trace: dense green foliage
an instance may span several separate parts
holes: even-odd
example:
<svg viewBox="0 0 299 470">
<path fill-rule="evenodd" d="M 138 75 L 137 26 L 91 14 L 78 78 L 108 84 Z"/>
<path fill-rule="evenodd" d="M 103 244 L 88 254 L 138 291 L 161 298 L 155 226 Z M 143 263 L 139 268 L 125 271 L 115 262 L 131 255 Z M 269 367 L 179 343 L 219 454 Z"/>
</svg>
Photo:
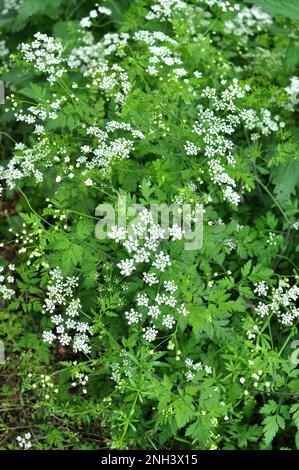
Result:
<svg viewBox="0 0 299 470">
<path fill-rule="evenodd" d="M 108 0 L 99 5 L 90 0 L 0 0 L 0 39 L 1 75 L 6 87 L 6 103 L 0 106 L 0 190 L 2 194 L 0 205 L 0 337 L 5 348 L 5 362 L 0 365 L 0 448 L 5 449 L 299 449 L 299 382 L 297 329 L 299 313 L 298 242 L 299 129 L 297 123 L 299 96 L 299 4 L 294 0 L 223 1 L 219 0 Z M 117 205 L 120 195 L 130 204 L 199 204 L 203 205 L 203 247 L 187 251 L 181 237 L 159 241 L 159 249 L 165 258 L 166 269 L 148 260 L 142 246 L 129 250 L 123 236 L 98 239 L 94 233 L 101 216 L 96 214 L 98 204 Z M 126 257 L 141 256 L 134 267 Z M 157 283 L 148 281 L 144 273 L 150 271 Z"/>
</svg>

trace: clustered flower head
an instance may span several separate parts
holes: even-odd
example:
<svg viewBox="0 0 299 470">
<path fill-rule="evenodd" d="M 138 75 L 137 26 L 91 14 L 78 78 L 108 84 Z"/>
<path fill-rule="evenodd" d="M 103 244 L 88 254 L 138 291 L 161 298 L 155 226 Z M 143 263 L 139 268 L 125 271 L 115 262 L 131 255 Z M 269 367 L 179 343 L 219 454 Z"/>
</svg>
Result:
<svg viewBox="0 0 299 470">
<path fill-rule="evenodd" d="M 9 54 L 9 50 L 6 46 L 6 41 L 4 40 L 0 40 L 0 58 L 2 59 L 8 55 Z"/>
<path fill-rule="evenodd" d="M 145 18 L 149 20 L 157 19 L 163 22 L 172 18 L 175 13 L 180 13 L 186 11 L 188 8 L 188 4 L 181 0 L 158 0 L 157 3 L 151 6 L 150 11 Z"/>
<path fill-rule="evenodd" d="M 35 133 L 40 134 L 44 132 L 44 127 L 40 125 L 39 121 L 44 121 L 48 119 L 53 120 L 57 119 L 58 115 L 57 112 L 61 107 L 62 103 L 66 102 L 66 97 L 62 97 L 55 100 L 50 103 L 46 109 L 43 105 L 31 106 L 26 109 L 26 113 L 24 113 L 23 109 L 20 109 L 16 115 L 16 120 L 30 124 L 37 123 L 35 129 Z"/>
<path fill-rule="evenodd" d="M 87 394 L 87 386 L 89 379 L 88 375 L 85 374 L 81 372 L 77 372 L 75 375 L 73 380 L 71 384 L 71 387 L 74 388 L 82 387 L 82 392 L 83 394 Z"/>
<path fill-rule="evenodd" d="M 15 144 L 15 154 L 9 161 L 6 168 L 0 166 L 0 179 L 2 179 L 6 182 L 9 189 L 13 189 L 21 179 L 28 177 L 33 177 L 37 183 L 41 183 L 44 177 L 43 173 L 37 166 L 42 162 L 47 162 L 50 155 L 50 148 L 47 137 L 43 141 L 37 142 L 34 148 L 30 148 L 21 143 Z"/>
<path fill-rule="evenodd" d="M 111 379 L 115 382 L 117 383 L 117 388 L 121 388 L 124 383 L 126 378 L 130 378 L 129 379 L 133 377 L 133 364 L 131 360 L 129 358 L 126 350 L 122 349 L 119 354 L 119 358 L 118 362 L 114 362 L 110 365 L 111 371 L 112 369 Z"/>
<path fill-rule="evenodd" d="M 96 168 L 100 168 L 105 176 L 110 174 L 112 166 L 119 161 L 128 159 L 130 157 L 130 153 L 134 150 L 134 143 L 136 139 L 143 139 L 144 137 L 142 132 L 133 128 L 130 124 L 122 122 L 110 121 L 106 124 L 105 131 L 96 126 L 90 126 L 86 128 L 86 134 L 92 138 L 93 146 L 90 145 L 81 147 L 82 154 L 77 161 L 77 167 L 85 166 L 86 170 L 83 174 L 87 171 Z M 122 134 L 131 134 L 132 139 L 122 136 L 118 137 L 114 135 L 118 132 L 122 132 Z"/>
<path fill-rule="evenodd" d="M 286 93 L 288 94 L 292 105 L 294 106 L 295 105 L 299 102 L 298 98 L 299 88 L 299 78 L 295 76 L 292 76 L 290 80 L 291 82 L 289 86 L 285 88 Z"/>
<path fill-rule="evenodd" d="M 150 75 L 160 77 L 164 68 L 170 69 L 177 78 L 184 77 L 187 73 L 183 66 L 183 61 L 178 50 L 178 42 L 174 39 L 160 31 L 154 31 L 140 30 L 132 34 L 126 33 L 106 33 L 101 41 L 96 41 L 91 33 L 86 34 L 82 39 L 83 44 L 73 49 L 69 55 L 68 60 L 69 67 L 73 68 L 77 68 L 83 73 L 84 77 L 91 77 L 92 81 L 90 86 L 93 86 L 103 90 L 108 95 L 113 95 L 117 104 L 124 104 L 127 94 L 131 87 L 127 72 L 123 67 L 116 63 L 111 66 L 107 60 L 107 57 L 113 54 L 117 57 L 123 57 L 130 53 L 128 46 L 130 42 L 142 48 L 145 71 Z"/>
<path fill-rule="evenodd" d="M 31 438 L 32 437 L 30 432 L 26 432 L 23 437 L 19 435 L 16 437 L 17 444 L 21 449 L 26 450 L 30 449 L 32 447 Z"/>
<path fill-rule="evenodd" d="M 127 231 L 122 227 L 113 226 L 108 235 L 109 238 L 122 243 L 130 256 L 120 261 L 117 266 L 118 266 L 122 275 L 127 277 L 137 270 L 141 270 L 145 287 L 145 292 L 138 293 L 135 300 L 136 306 L 131 308 L 125 312 L 125 316 L 129 325 L 134 325 L 141 324 L 144 338 L 150 342 L 156 339 L 160 329 L 170 330 L 174 328 L 178 315 L 186 316 L 188 312 L 183 302 L 179 301 L 179 296 L 177 292 L 178 287 L 173 279 L 165 279 L 162 283 L 161 276 L 172 264 L 170 256 L 162 250 L 162 242 L 165 237 L 165 230 L 158 224 L 154 222 L 153 214 L 148 210 L 144 208 L 135 221 L 131 223 Z M 179 226 L 175 230 L 169 229 L 170 240 L 173 241 L 181 239 L 182 231 Z M 155 290 L 147 288 L 157 285 Z"/>
<path fill-rule="evenodd" d="M 259 132 L 264 135 L 268 135 L 272 132 L 278 131 L 280 127 L 284 126 L 284 122 L 278 123 L 278 115 L 273 120 L 269 109 L 262 109 L 260 115 L 255 110 L 240 107 L 238 103 L 251 88 L 246 85 L 244 90 L 240 85 L 238 79 L 234 78 L 231 85 L 229 85 L 219 94 L 215 88 L 205 87 L 201 92 L 201 98 L 209 100 L 209 106 L 205 108 L 201 103 L 198 107 L 198 120 L 194 123 L 192 131 L 197 137 L 200 145 L 186 140 L 185 149 L 187 155 L 196 155 L 202 148 L 202 153 L 208 160 L 209 171 L 212 182 L 220 187 L 222 191 L 223 199 L 234 205 L 238 205 L 240 201 L 240 196 L 235 189 L 236 183 L 232 177 L 230 177 L 226 169 L 226 165 L 233 167 L 236 163 L 233 155 L 233 151 L 235 146 L 230 136 L 236 132 L 238 128 L 242 125 L 250 131 L 255 130 L 259 131 L 250 135 L 254 141 L 259 137 Z M 226 81 L 222 80 L 222 85 L 226 85 Z"/>
<path fill-rule="evenodd" d="M 295 305 L 299 297 L 299 287 L 295 284 L 291 286 L 289 279 L 285 278 L 286 279 L 280 279 L 277 287 L 271 287 L 267 285 L 265 281 L 260 282 L 255 284 L 254 292 L 260 297 L 264 297 L 266 299 L 259 302 L 255 310 L 258 315 L 262 318 L 272 315 L 276 316 L 282 325 L 293 325 L 299 317 L 299 308 Z"/>
<path fill-rule="evenodd" d="M 220 8 L 222 12 L 233 11 L 239 11 L 240 9 L 240 4 L 236 3 L 232 3 L 231 0 L 199 0 L 199 2 L 208 6 L 211 8 L 216 7 Z"/>
<path fill-rule="evenodd" d="M 24 0 L 4 0 L 3 5 L 2 14 L 5 15 L 11 11 L 12 10 L 18 11 L 22 5 Z"/>
<path fill-rule="evenodd" d="M 51 321 L 55 329 L 43 331 L 43 341 L 49 344 L 52 344 L 57 341 L 61 346 L 71 346 L 75 353 L 82 352 L 86 354 L 90 352 L 91 348 L 89 344 L 89 339 L 92 332 L 92 327 L 87 323 L 76 319 L 80 316 L 81 303 L 79 298 L 75 297 L 75 290 L 78 285 L 78 278 L 73 276 L 64 277 L 61 272 L 61 269 L 57 267 L 50 272 L 50 282 L 47 288 L 47 297 L 43 306 L 44 311 L 50 314 Z"/>
<path fill-rule="evenodd" d="M 201 371 L 207 374 L 211 374 L 213 372 L 212 371 L 211 367 L 207 365 L 203 365 L 203 363 L 201 362 L 194 363 L 193 359 L 187 358 L 185 361 L 185 365 L 186 365 L 188 370 L 185 374 L 185 377 L 187 381 L 191 381 L 195 378 L 197 373 Z"/>
<path fill-rule="evenodd" d="M 228 20 L 224 23 L 225 31 L 230 34 L 233 34 L 239 37 L 242 37 L 247 35 L 251 36 L 258 32 L 262 31 L 266 29 L 271 25 L 273 21 L 271 16 L 258 7 L 254 6 L 250 8 L 246 7 L 242 8 L 232 20 Z"/>
<path fill-rule="evenodd" d="M 185 76 L 187 74 L 186 70 L 182 67 L 183 63 L 182 59 L 178 50 L 178 42 L 162 32 L 158 31 L 150 32 L 146 30 L 141 30 L 134 33 L 133 37 L 131 38 L 144 46 L 145 44 L 148 49 L 148 57 L 145 58 L 148 64 L 145 70 L 149 75 L 156 76 L 161 76 L 164 67 L 168 68 L 172 67 L 172 72 L 177 78 Z"/>
<path fill-rule="evenodd" d="M 14 284 L 15 280 L 14 275 L 15 267 L 12 263 L 8 265 L 8 271 L 6 275 L 4 274 L 5 270 L 4 266 L 0 265 L 0 293 L 2 296 L 4 300 L 11 300 L 15 293 L 14 289 L 11 288 L 11 285 Z"/>
<path fill-rule="evenodd" d="M 155 4 L 151 6 L 150 11 L 145 18 L 148 20 L 159 20 L 160 22 L 171 21 L 178 15 L 195 15 L 193 14 L 198 11 L 201 12 L 204 11 L 199 7 L 192 5 L 192 8 L 189 4 L 182 0 L 158 0 Z M 222 12 L 233 11 L 237 11 L 241 8 L 239 4 L 232 5 L 231 1 L 225 0 L 198 0 L 198 3 L 211 8 L 216 7 L 220 8 Z"/>
<path fill-rule="evenodd" d="M 108 8 L 104 6 L 96 6 L 96 8 L 95 8 L 90 11 L 88 16 L 81 19 L 80 24 L 81 27 L 84 28 L 88 28 L 92 26 L 92 20 L 98 17 L 99 15 L 100 14 L 110 16 L 112 13 L 112 11 Z"/>
<path fill-rule="evenodd" d="M 62 76 L 66 71 L 65 64 L 65 60 L 63 57 L 63 47 L 60 41 L 39 32 L 33 35 L 35 39 L 31 44 L 21 43 L 19 48 L 23 55 L 25 61 L 33 64 L 35 69 L 40 72 L 48 75 L 48 81 L 52 84 L 62 77 Z"/>
</svg>

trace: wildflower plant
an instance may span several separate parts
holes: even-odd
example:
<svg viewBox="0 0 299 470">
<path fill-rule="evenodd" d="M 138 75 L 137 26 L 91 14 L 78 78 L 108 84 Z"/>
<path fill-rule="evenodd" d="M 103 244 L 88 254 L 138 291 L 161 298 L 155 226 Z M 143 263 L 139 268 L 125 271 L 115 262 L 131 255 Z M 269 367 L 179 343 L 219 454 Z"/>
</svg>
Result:
<svg viewBox="0 0 299 470">
<path fill-rule="evenodd" d="M 299 92 L 298 50 L 299 46 L 299 8 L 295 1 L 168 0 L 74 1 L 1 0 L 0 5 L 0 68 L 6 91 L 5 103 L 0 105 L 0 195 L 0 342 L 5 347 L 5 361 L 0 364 L 1 426 L 0 447 L 7 449 L 222 449 L 299 449 L 298 367 L 291 358 L 298 333 L 298 245 L 299 235 L 298 194 L 299 178 L 297 109 Z M 169 216 L 168 224 L 153 215 L 152 207 L 175 207 L 182 218 L 186 207 L 202 207 L 200 242 L 186 248 L 187 228 Z M 118 221 L 113 219 L 119 199 L 124 200 L 127 209 Z M 189 212 L 188 225 L 199 231 L 196 209 Z M 134 220 L 130 208 L 139 214 Z"/>
</svg>

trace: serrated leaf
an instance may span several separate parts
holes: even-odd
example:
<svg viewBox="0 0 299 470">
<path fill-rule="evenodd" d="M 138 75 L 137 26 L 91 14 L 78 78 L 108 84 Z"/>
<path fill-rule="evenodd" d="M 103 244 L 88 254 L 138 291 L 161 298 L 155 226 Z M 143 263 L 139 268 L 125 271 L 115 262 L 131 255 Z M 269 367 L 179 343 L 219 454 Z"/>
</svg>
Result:
<svg viewBox="0 0 299 470">
<path fill-rule="evenodd" d="M 280 428 L 284 429 L 285 425 L 285 421 L 281 416 L 277 415 L 273 416 L 268 416 L 264 419 L 263 424 L 264 422 L 264 438 L 266 445 L 269 445 L 272 441 L 278 432 Z"/>
<path fill-rule="evenodd" d="M 244 286 L 240 286 L 238 289 L 241 295 L 245 297 L 246 298 L 253 298 L 251 299 L 255 298 L 255 296 L 249 287 Z"/>
<path fill-rule="evenodd" d="M 194 414 L 194 408 L 192 404 L 192 401 L 188 402 L 187 402 L 185 398 L 184 399 L 180 399 L 176 400 L 173 404 L 174 411 L 175 413 L 175 417 L 178 428 L 181 428 L 187 424 L 192 418 Z"/>
<path fill-rule="evenodd" d="M 269 400 L 269 402 L 264 405 L 261 409 L 260 412 L 264 414 L 273 414 L 277 411 L 278 405 L 274 400 Z"/>
<path fill-rule="evenodd" d="M 252 262 L 250 259 L 241 269 L 241 271 L 243 278 L 246 278 L 250 272 L 251 270 Z"/>
<path fill-rule="evenodd" d="M 250 273 L 249 278 L 252 282 L 258 282 L 263 280 L 268 279 L 272 276 L 273 272 L 272 270 L 263 266 L 259 264 L 252 269 L 251 275 Z"/>
<path fill-rule="evenodd" d="M 203 416 L 198 418 L 195 422 L 188 426 L 188 427 L 186 431 L 186 436 L 190 437 L 193 441 L 199 443 L 201 447 L 203 447 L 208 443 L 210 435 L 211 427 L 210 421 L 208 417 L 207 416 Z"/>
</svg>

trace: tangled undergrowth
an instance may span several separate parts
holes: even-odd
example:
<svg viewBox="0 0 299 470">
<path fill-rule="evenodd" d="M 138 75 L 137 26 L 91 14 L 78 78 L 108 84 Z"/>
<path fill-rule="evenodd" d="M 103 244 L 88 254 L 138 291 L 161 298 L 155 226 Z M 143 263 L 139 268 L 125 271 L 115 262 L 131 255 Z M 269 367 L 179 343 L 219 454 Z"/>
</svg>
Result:
<svg viewBox="0 0 299 470">
<path fill-rule="evenodd" d="M 299 311 L 298 254 L 299 226 L 298 205 L 299 165 L 299 136 L 297 120 L 299 97 L 299 6 L 297 0 L 107 0 L 99 4 L 90 0 L 2 0 L 0 18 L 1 76 L 6 88 L 5 104 L 1 104 L 0 226 L 0 346 L 3 350 L 0 368 L 0 448 L 5 449 L 299 449 L 299 343 L 297 333 Z M 191 207 L 187 220 L 195 238 L 186 242 L 187 229 L 174 222 L 165 228 L 150 209 L 176 207 L 179 215 Z M 110 223 L 109 209 L 122 203 L 139 211 L 125 213 L 122 223 Z"/>
</svg>

